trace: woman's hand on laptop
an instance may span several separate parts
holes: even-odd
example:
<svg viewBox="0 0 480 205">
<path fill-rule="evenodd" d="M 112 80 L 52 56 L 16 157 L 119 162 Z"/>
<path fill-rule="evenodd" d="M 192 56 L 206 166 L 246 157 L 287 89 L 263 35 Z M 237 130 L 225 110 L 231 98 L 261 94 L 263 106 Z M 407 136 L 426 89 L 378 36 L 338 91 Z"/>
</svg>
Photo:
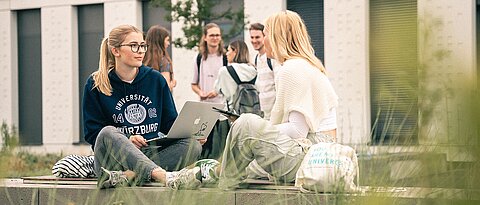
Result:
<svg viewBox="0 0 480 205">
<path fill-rule="evenodd" d="M 145 147 L 149 145 L 147 144 L 145 138 L 144 140 L 143 136 L 139 135 L 133 135 L 129 137 L 129 139 L 139 150 L 141 147 Z"/>
</svg>

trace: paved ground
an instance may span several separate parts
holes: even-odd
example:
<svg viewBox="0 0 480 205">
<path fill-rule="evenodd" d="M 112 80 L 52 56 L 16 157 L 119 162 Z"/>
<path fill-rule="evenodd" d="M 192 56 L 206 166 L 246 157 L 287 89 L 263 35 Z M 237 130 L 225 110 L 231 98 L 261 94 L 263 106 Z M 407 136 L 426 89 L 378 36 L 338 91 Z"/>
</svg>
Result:
<svg viewBox="0 0 480 205">
<path fill-rule="evenodd" d="M 185 190 L 177 191 L 156 185 L 141 187 L 132 187 L 103 190 L 96 189 L 95 181 L 87 181 L 82 184 L 71 185 L 65 184 L 35 184 L 19 179 L 2 179 L 0 183 L 0 204 L 36 204 L 40 205 L 55 204 L 130 204 L 138 205 L 143 204 L 207 204 L 211 205 L 230 204 L 240 205 L 247 204 L 366 204 L 370 205 L 379 204 L 480 204 L 480 190 L 447 189 L 441 188 L 395 187 L 361 187 L 365 190 L 361 193 L 339 194 L 322 193 L 316 194 L 305 194 L 290 186 L 257 185 L 246 189 L 240 189 L 233 191 L 224 191 L 213 188 L 201 188 L 197 190 Z"/>
</svg>

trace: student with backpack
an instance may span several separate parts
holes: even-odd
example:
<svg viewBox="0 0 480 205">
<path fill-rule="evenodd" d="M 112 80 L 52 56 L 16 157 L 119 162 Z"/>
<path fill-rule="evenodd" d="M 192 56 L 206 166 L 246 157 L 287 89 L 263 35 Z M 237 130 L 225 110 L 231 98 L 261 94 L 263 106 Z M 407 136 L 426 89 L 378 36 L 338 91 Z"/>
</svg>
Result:
<svg viewBox="0 0 480 205">
<path fill-rule="evenodd" d="M 248 48 L 244 41 L 236 40 L 229 44 L 227 52 L 227 58 L 230 65 L 228 66 L 221 67 L 219 71 L 217 80 L 215 83 L 215 90 L 223 95 L 228 106 L 228 110 L 232 111 L 238 114 L 249 113 L 253 113 L 263 117 L 263 112 L 261 111 L 258 93 L 255 86 L 255 82 L 257 78 L 257 71 L 249 62 L 249 53 Z"/>
<path fill-rule="evenodd" d="M 199 47 L 200 52 L 197 56 L 195 60 L 194 72 L 193 79 L 191 83 L 192 90 L 200 97 L 200 101 L 211 102 L 223 102 L 222 96 L 218 96 L 214 89 L 214 83 L 217 78 L 218 71 L 220 67 L 224 66 L 224 58 L 225 52 L 223 48 L 223 42 L 220 28 L 217 24 L 213 23 L 208 23 L 203 29 L 203 33 Z"/>
<path fill-rule="evenodd" d="M 222 39 L 220 27 L 214 23 L 209 23 L 203 27 L 203 34 L 199 46 L 200 53 L 196 57 L 194 61 L 194 72 L 193 79 L 191 83 L 192 90 L 199 96 L 200 101 L 220 103 L 224 102 L 223 97 L 214 90 L 214 83 L 217 78 L 219 68 L 226 65 L 226 59 L 223 40 Z M 201 158 L 215 158 L 219 156 L 222 150 L 217 149 L 219 140 L 225 139 L 230 127 L 228 120 L 225 118 L 221 118 L 216 124 L 208 137 L 204 140 L 200 140 L 200 142 L 203 146 Z"/>
<path fill-rule="evenodd" d="M 261 108 L 264 113 L 264 118 L 268 120 L 270 116 L 271 111 L 275 102 L 275 90 L 274 69 L 276 65 L 275 60 L 271 59 L 267 57 L 265 48 L 264 43 L 264 38 L 265 36 L 263 32 L 264 27 L 265 26 L 259 23 L 255 23 L 250 26 L 249 31 L 250 37 L 250 41 L 253 47 L 258 53 L 254 59 L 254 64 L 257 70 L 257 79 L 255 84 L 259 93 L 260 104 Z"/>
</svg>

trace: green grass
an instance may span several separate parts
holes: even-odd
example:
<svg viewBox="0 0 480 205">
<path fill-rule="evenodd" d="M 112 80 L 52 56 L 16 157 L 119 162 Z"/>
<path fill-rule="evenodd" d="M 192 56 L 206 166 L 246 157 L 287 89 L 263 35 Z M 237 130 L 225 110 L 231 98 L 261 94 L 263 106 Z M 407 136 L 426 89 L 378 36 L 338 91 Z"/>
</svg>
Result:
<svg viewBox="0 0 480 205">
<path fill-rule="evenodd" d="M 23 151 L 17 153 L 11 152 L 2 151 L 0 154 L 0 177 L 5 178 L 17 178 L 27 176 L 35 176 L 50 175 L 52 174 L 51 169 L 56 162 L 62 158 L 62 154 L 46 154 L 38 155 Z"/>
<path fill-rule="evenodd" d="M 0 133 L 2 141 L 2 146 L 0 152 L 0 178 L 17 178 L 25 176 L 32 176 L 51 175 L 51 169 L 55 162 L 62 158 L 62 154 L 55 154 L 49 153 L 40 155 L 31 153 L 27 151 L 18 151 L 19 145 L 18 134 L 17 130 L 15 126 L 9 126 L 4 121 L 0 127 Z"/>
</svg>

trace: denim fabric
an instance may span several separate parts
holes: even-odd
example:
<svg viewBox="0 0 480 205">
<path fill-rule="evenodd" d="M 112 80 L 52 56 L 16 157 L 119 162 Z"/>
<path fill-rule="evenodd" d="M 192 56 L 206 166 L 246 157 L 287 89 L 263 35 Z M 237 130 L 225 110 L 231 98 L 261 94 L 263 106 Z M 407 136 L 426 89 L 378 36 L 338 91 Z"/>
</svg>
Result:
<svg viewBox="0 0 480 205">
<path fill-rule="evenodd" d="M 172 140 L 160 141 L 154 143 L 150 143 L 150 146 L 141 148 L 141 151 L 149 158 L 158 165 L 167 171 L 177 171 L 189 165 L 194 163 L 199 157 L 202 151 L 202 147 L 198 141 L 192 138 L 185 138 L 181 139 L 176 139 Z"/>
<path fill-rule="evenodd" d="M 112 126 L 105 126 L 99 133 L 97 137 L 94 149 L 94 154 L 95 160 L 94 164 L 96 176 L 100 177 L 100 166 L 113 171 L 124 170 L 132 170 L 137 174 L 137 178 L 147 181 L 151 181 L 151 171 L 159 166 L 167 170 L 173 170 L 181 168 L 180 166 L 184 166 L 189 163 L 193 163 L 198 157 L 201 151 L 201 145 L 195 140 L 186 139 L 176 140 L 159 147 L 148 149 L 148 151 L 144 150 L 146 153 L 135 147 L 125 135 Z M 154 152 L 156 149 L 158 152 Z"/>
</svg>

